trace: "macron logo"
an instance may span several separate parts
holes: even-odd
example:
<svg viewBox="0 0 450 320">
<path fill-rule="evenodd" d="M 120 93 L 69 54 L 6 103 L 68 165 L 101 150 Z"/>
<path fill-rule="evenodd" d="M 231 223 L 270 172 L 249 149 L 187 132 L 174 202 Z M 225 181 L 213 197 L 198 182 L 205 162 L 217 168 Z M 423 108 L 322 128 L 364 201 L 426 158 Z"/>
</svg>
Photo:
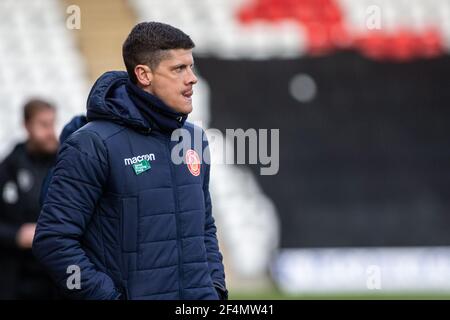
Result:
<svg viewBox="0 0 450 320">
<path fill-rule="evenodd" d="M 135 164 L 140 162 L 144 160 L 150 161 L 154 161 L 155 160 L 155 156 L 154 153 L 149 153 L 151 154 L 146 154 L 138 156 L 131 158 L 125 158 L 124 160 L 125 166 L 127 166 Z"/>
</svg>

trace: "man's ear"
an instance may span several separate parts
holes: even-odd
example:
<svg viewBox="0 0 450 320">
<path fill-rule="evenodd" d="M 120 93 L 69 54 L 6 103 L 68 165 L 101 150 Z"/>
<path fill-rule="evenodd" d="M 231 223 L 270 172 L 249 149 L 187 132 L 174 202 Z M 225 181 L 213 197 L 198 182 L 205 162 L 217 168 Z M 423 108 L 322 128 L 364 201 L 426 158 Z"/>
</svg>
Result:
<svg viewBox="0 0 450 320">
<path fill-rule="evenodd" d="M 152 71 L 149 66 L 140 64 L 135 66 L 134 71 L 137 80 L 137 84 L 143 87 L 147 87 L 150 86 L 153 79 L 153 75 Z"/>
</svg>

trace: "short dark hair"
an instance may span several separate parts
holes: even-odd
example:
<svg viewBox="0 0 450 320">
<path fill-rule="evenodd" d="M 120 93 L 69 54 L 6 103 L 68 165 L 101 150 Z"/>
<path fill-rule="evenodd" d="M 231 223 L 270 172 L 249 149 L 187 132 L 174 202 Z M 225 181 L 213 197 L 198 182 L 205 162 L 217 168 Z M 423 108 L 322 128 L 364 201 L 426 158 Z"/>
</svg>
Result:
<svg viewBox="0 0 450 320">
<path fill-rule="evenodd" d="M 25 123 L 29 122 L 36 114 L 44 110 L 50 110 L 54 112 L 57 110 L 55 108 L 50 102 L 39 99 L 29 99 L 25 104 L 23 108 L 23 119 Z"/>
<path fill-rule="evenodd" d="M 132 30 L 125 41 L 122 48 L 123 59 L 129 76 L 132 82 L 136 83 L 137 81 L 134 71 L 135 66 L 141 64 L 147 65 L 152 69 L 156 68 L 165 56 L 165 50 L 176 49 L 191 49 L 196 46 L 189 36 L 182 31 L 170 25 L 157 22 L 143 22 L 136 25 Z"/>
</svg>

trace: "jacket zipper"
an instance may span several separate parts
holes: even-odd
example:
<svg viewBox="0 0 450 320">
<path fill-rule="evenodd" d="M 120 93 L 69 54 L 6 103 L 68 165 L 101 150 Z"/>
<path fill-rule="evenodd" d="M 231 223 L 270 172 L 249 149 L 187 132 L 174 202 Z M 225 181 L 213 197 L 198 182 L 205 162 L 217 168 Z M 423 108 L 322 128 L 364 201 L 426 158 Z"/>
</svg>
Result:
<svg viewBox="0 0 450 320">
<path fill-rule="evenodd" d="M 175 177 L 174 170 L 170 155 L 171 154 L 170 143 L 170 138 L 167 143 L 168 147 L 169 161 L 169 165 L 171 174 L 171 178 L 173 185 L 173 192 L 175 203 L 175 214 L 176 230 L 177 236 L 178 266 L 179 282 L 178 280 L 179 286 L 179 296 L 181 301 L 183 298 L 182 288 L 183 286 L 182 282 L 183 278 L 182 263 L 182 252 L 180 232 L 179 228 L 180 224 L 179 219 L 179 201 L 177 193 L 177 187 Z"/>
</svg>

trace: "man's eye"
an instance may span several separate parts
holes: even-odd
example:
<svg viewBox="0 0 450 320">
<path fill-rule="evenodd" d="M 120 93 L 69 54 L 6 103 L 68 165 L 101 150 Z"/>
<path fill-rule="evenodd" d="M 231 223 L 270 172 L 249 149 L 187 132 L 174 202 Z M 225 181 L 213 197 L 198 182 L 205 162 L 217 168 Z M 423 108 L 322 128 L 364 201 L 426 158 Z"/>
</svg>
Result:
<svg viewBox="0 0 450 320">
<path fill-rule="evenodd" d="M 176 68 L 175 71 L 177 72 L 181 72 L 184 68 L 184 66 L 180 66 Z"/>
</svg>

